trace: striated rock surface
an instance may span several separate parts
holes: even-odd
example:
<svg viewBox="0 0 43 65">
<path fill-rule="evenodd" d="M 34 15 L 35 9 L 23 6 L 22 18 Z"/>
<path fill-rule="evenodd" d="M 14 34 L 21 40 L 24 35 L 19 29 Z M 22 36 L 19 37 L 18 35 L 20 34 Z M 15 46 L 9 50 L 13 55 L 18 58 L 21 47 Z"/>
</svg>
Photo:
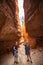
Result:
<svg viewBox="0 0 43 65">
<path fill-rule="evenodd" d="M 26 29 L 29 34 L 31 37 L 36 37 L 34 38 L 38 37 L 43 36 L 43 0 L 36 0 L 38 1 L 34 0 L 24 0 L 24 7 L 25 17 Z"/>
<path fill-rule="evenodd" d="M 14 40 L 15 38 L 16 36 L 17 38 L 18 29 L 18 25 L 19 19 L 18 21 L 19 17 L 18 12 L 19 14 L 18 5 L 18 1 L 16 0 L 3 0 L 2 4 L 1 2 L 0 5 L 0 40 Z"/>
<path fill-rule="evenodd" d="M 0 52 L 4 50 L 8 47 L 12 47 L 10 46 L 13 45 L 15 41 L 19 39 L 20 37 L 20 30 L 17 29 L 20 29 L 20 25 L 19 21 L 20 23 L 19 17 L 19 13 L 18 4 L 18 0 L 0 0 Z M 19 24 L 18 25 L 18 23 L 19 23 Z M 10 45 L 10 43 L 11 43 L 11 44 Z M 3 48 L 4 48 L 4 49 L 3 50 Z"/>
<path fill-rule="evenodd" d="M 39 44 L 39 41 L 41 44 L 42 40 L 41 43 L 40 40 L 42 39 L 43 40 L 43 0 L 24 0 L 24 7 L 25 19 L 26 30 L 31 38 L 35 38 L 38 42 Z"/>
</svg>

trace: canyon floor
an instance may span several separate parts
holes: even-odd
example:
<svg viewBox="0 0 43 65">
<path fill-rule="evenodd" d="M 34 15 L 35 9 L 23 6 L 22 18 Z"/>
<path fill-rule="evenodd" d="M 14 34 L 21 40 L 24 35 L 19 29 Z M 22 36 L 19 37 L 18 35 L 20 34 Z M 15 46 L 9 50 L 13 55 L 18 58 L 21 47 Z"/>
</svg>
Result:
<svg viewBox="0 0 43 65">
<path fill-rule="evenodd" d="M 32 63 L 26 61 L 27 59 L 25 53 L 24 47 L 23 44 L 21 44 L 19 50 L 18 48 L 19 54 L 18 52 L 19 58 L 18 56 L 19 60 L 19 64 L 17 65 L 43 65 L 43 48 L 39 47 L 38 47 L 35 49 L 31 49 L 31 55 Z M 13 57 L 12 53 L 8 53 L 10 54 L 1 55 L 0 58 L 0 65 L 15 65 L 14 62 L 14 55 Z"/>
</svg>

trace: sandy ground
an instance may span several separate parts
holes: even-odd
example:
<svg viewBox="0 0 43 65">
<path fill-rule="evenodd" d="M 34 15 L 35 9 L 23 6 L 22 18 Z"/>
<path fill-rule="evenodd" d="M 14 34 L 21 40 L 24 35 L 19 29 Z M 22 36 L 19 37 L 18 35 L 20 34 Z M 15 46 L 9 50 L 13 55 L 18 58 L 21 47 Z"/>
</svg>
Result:
<svg viewBox="0 0 43 65">
<path fill-rule="evenodd" d="M 17 65 L 43 65 L 43 48 L 32 49 L 31 51 L 31 55 L 32 61 L 33 63 L 28 62 L 26 61 L 27 59 L 25 53 L 24 46 L 22 44 L 19 49 L 19 54 L 18 52 L 19 58 L 18 56 L 19 60 L 19 64 Z M 12 53 L 8 54 L 5 55 L 1 56 L 0 57 L 0 65 L 15 65 L 14 62 L 14 55 L 13 57 Z"/>
</svg>

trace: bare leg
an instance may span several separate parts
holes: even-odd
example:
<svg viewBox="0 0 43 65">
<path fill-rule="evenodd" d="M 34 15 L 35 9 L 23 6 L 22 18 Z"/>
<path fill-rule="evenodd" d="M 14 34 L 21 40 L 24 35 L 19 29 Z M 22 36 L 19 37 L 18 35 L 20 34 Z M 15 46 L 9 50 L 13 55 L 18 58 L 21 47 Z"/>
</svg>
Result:
<svg viewBox="0 0 43 65">
<path fill-rule="evenodd" d="M 29 60 L 29 55 L 27 55 L 27 63 Z"/>
<path fill-rule="evenodd" d="M 27 55 L 27 62 L 29 62 L 29 60 L 32 64 L 31 56 L 29 55 Z"/>
<path fill-rule="evenodd" d="M 30 57 L 29 55 L 30 61 L 32 63 L 31 55 Z"/>
<path fill-rule="evenodd" d="M 19 63 L 18 60 L 18 53 L 15 57 L 15 63 L 18 64 Z"/>
</svg>

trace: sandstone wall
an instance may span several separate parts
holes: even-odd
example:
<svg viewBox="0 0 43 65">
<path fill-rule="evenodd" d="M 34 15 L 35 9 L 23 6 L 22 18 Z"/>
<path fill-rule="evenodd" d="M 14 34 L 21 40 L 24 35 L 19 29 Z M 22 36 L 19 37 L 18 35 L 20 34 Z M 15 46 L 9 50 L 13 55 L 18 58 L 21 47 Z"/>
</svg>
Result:
<svg viewBox="0 0 43 65">
<path fill-rule="evenodd" d="M 33 37 L 38 37 L 43 36 L 43 0 L 36 0 L 38 1 L 34 0 L 24 0 L 24 6 L 25 18 L 26 29 L 30 36 Z"/>
<path fill-rule="evenodd" d="M 20 31 L 17 29 L 20 28 L 20 24 L 17 24 L 20 22 L 19 17 L 19 13 L 18 4 L 18 0 L 0 0 L 0 53 L 2 50 L 2 54 L 4 50 L 6 50 L 7 47 L 11 47 L 11 45 L 13 45 L 15 41 L 19 39 L 20 37 Z M 4 48 L 4 49 L 3 50 L 3 48 Z"/>
<path fill-rule="evenodd" d="M 40 38 L 41 39 L 43 40 L 43 0 L 24 0 L 24 7 L 25 19 L 26 30 L 28 33 L 28 34 L 30 37 L 31 38 L 36 40 L 41 43 L 43 41 L 40 42 Z M 35 42 L 34 41 L 34 43 L 35 43 Z M 33 43 L 33 45 L 34 45 L 34 44 Z"/>
</svg>

